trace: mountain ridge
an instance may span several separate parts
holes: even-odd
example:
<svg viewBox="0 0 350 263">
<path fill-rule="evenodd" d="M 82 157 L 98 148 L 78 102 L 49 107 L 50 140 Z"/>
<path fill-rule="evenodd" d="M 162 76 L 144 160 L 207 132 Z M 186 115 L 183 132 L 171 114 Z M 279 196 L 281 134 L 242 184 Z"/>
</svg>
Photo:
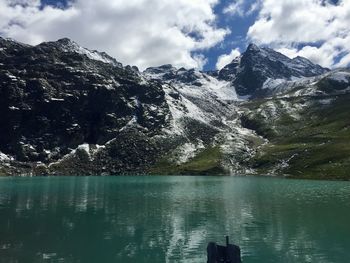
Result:
<svg viewBox="0 0 350 263">
<path fill-rule="evenodd" d="M 350 74 L 348 69 L 329 70 L 314 64 L 304 58 L 290 59 L 273 50 L 250 45 L 244 53 L 218 72 L 205 72 L 194 69 L 176 68 L 170 65 L 149 68 L 141 72 L 135 67 L 123 65 L 105 53 L 83 48 L 67 38 L 31 46 L 0 38 L 0 112 L 3 117 L 0 122 L 0 174 L 9 175 L 60 175 L 112 175 L 129 173 L 148 174 L 270 174 L 302 177 L 293 166 L 304 154 L 291 151 L 274 153 L 277 160 L 264 161 L 271 150 L 280 147 L 285 131 L 292 130 L 304 122 L 310 131 L 315 124 L 310 120 L 319 119 L 318 123 L 323 123 L 318 110 L 344 108 L 341 98 L 350 92 L 349 84 Z M 314 169 L 303 177 L 346 179 L 348 175 L 338 169 L 338 176 L 333 176 L 329 170 Z M 330 130 L 332 140 L 336 138 L 347 147 L 346 136 L 337 130 Z M 323 145 L 309 145 L 318 157 L 317 149 L 326 145 L 331 146 L 333 142 L 322 141 Z M 341 166 L 347 168 L 347 152 L 345 150 Z M 344 118 L 339 120 L 332 117 L 339 124 L 347 126 Z"/>
</svg>

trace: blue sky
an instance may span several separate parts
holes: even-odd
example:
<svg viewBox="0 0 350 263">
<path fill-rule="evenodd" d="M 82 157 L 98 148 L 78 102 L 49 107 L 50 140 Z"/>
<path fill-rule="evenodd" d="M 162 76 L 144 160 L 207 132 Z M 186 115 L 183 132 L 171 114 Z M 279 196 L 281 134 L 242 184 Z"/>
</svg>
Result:
<svg viewBox="0 0 350 263">
<path fill-rule="evenodd" d="M 247 33 L 250 26 L 253 25 L 256 20 L 258 13 L 257 11 L 243 16 L 238 15 L 224 14 L 224 9 L 228 7 L 232 2 L 228 0 L 222 0 L 219 4 L 215 6 L 214 11 L 218 18 L 217 22 L 219 27 L 226 27 L 230 29 L 231 33 L 227 35 L 224 42 L 202 53 L 208 58 L 208 63 L 204 67 L 204 69 L 215 69 L 217 58 L 221 55 L 230 53 L 232 49 L 238 48 L 243 53 L 250 41 L 247 38 Z M 255 1 L 246 0 L 243 9 L 248 7 Z"/>
<path fill-rule="evenodd" d="M 49 5 L 62 8 L 66 8 L 68 3 L 68 0 L 41 0 L 42 7 L 48 6 Z"/>
<path fill-rule="evenodd" d="M 68 37 L 85 47 L 107 52 L 124 64 L 136 65 L 142 69 L 147 67 L 170 63 L 176 66 L 195 67 L 211 70 L 221 67 L 243 52 L 250 42 L 273 48 L 290 57 L 303 56 L 325 67 L 339 67 L 350 66 L 350 1 L 346 0 L 184 0 L 66 0 L 0 0 L 0 36 L 10 37 L 19 41 L 35 45 L 44 41 L 51 41 L 64 37 Z"/>
</svg>

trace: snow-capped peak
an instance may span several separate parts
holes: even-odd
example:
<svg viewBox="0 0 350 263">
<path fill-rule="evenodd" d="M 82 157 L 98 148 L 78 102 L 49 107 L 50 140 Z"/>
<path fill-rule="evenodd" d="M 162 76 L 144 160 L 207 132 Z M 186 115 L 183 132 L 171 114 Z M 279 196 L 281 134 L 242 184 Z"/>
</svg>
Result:
<svg viewBox="0 0 350 263">
<path fill-rule="evenodd" d="M 104 52 L 100 52 L 95 50 L 91 50 L 83 47 L 68 38 L 64 38 L 60 39 L 55 42 L 47 42 L 42 44 L 52 44 L 58 47 L 59 48 L 64 52 L 74 52 L 80 54 L 85 55 L 90 59 L 103 62 L 118 67 L 122 67 L 122 64 L 115 59 Z"/>
<path fill-rule="evenodd" d="M 315 64 L 305 58 L 298 57 L 294 59 L 291 59 L 284 55 L 272 49 L 265 47 L 259 47 L 254 44 L 250 44 L 245 52 L 239 58 L 234 60 L 219 72 L 219 78 L 224 80 L 231 81 L 233 86 L 235 86 L 239 95 L 255 95 L 260 92 L 267 80 L 269 80 L 268 83 L 272 83 L 281 82 L 282 80 L 291 81 L 297 78 L 312 77 L 326 73 L 329 70 Z"/>
</svg>

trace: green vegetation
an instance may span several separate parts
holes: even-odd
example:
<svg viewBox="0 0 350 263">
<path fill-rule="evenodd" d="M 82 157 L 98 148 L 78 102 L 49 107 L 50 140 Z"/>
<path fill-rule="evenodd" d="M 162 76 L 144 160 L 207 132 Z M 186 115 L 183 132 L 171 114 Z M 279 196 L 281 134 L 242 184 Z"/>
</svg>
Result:
<svg viewBox="0 0 350 263">
<path fill-rule="evenodd" d="M 155 166 L 150 169 L 150 174 L 179 175 L 197 175 L 214 174 L 218 175 L 227 174 L 227 172 L 223 169 L 221 164 L 222 154 L 219 146 L 208 148 L 199 153 L 194 157 L 187 162 L 179 165 L 173 162 L 169 161 L 172 157 L 168 156 L 159 161 Z"/>
<path fill-rule="evenodd" d="M 6 176 L 7 175 L 4 168 L 2 167 L 0 167 L 0 178 L 2 176 Z"/>
<path fill-rule="evenodd" d="M 339 96 L 331 96 L 300 97 L 277 99 L 254 100 L 244 105 L 247 110 L 242 119 L 243 126 L 255 130 L 260 135 L 269 139 L 269 143 L 261 146 L 261 142 L 254 147 L 259 147 L 257 154 L 243 164 L 252 168 L 259 174 L 268 174 L 283 175 L 293 178 L 350 180 L 350 119 L 348 115 L 350 111 L 350 94 Z M 165 157 L 149 170 L 150 174 L 185 174 L 189 175 L 208 174 L 227 174 L 222 165 L 225 158 L 218 146 L 205 149 L 187 162 L 182 164 L 175 164 L 171 155 Z"/>
<path fill-rule="evenodd" d="M 331 96 L 327 99 L 334 99 L 330 105 L 322 105 L 316 102 L 301 112 L 299 120 L 288 119 L 281 117 L 273 125 L 276 130 L 276 135 L 270 139 L 270 143 L 261 148 L 258 154 L 252 160 L 252 166 L 262 173 L 278 173 L 300 178 L 325 179 L 341 179 L 350 180 L 350 120 L 349 116 L 350 108 L 350 95 L 345 95 L 338 97 Z M 268 119 L 263 125 L 268 126 Z"/>
</svg>

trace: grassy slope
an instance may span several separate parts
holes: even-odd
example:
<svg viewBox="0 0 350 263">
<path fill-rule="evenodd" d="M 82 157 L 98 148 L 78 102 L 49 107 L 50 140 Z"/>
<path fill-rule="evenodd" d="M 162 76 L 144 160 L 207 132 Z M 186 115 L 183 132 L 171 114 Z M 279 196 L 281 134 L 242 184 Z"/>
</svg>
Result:
<svg viewBox="0 0 350 263">
<path fill-rule="evenodd" d="M 350 102 L 350 94 L 337 97 L 329 97 L 335 99 L 330 105 L 323 105 L 317 104 L 317 98 L 314 105 L 304 109 L 299 120 L 292 118 L 287 112 L 282 112 L 277 119 L 264 119 L 257 116 L 250 116 L 246 122 L 251 129 L 257 130 L 259 134 L 269 138 L 270 143 L 263 146 L 255 157 L 251 159 L 250 164 L 258 173 L 263 174 L 271 173 L 288 175 L 292 177 L 316 179 L 335 179 L 350 180 Z M 210 147 L 201 152 L 187 162 L 179 165 L 169 161 L 170 157 L 166 156 L 155 165 L 148 173 L 152 174 L 202 175 L 209 174 L 228 174 L 222 167 L 223 156 L 219 147 Z M 270 100 L 260 100 L 248 103 L 247 107 L 254 112 L 259 108 L 263 108 L 265 103 Z M 290 98 L 289 102 L 296 105 L 304 103 L 305 98 Z M 278 100 L 272 100 L 277 105 L 281 105 Z M 289 165 L 284 165 L 287 160 Z"/>
<path fill-rule="evenodd" d="M 222 167 L 221 163 L 222 155 L 219 147 L 212 147 L 206 149 L 198 154 L 187 162 L 182 164 L 178 165 L 172 162 L 168 161 L 169 157 L 165 157 L 156 164 L 149 172 L 151 174 L 178 175 L 195 175 L 218 174 L 228 174 Z"/>
<path fill-rule="evenodd" d="M 316 105 L 305 110 L 302 114 L 302 118 L 297 121 L 287 117 L 282 116 L 273 124 L 276 128 L 274 134 L 271 130 L 271 123 L 262 122 L 261 120 L 257 121 L 260 131 L 270 138 L 270 143 L 264 146 L 259 153 L 252 161 L 252 165 L 262 173 L 271 172 L 276 166 L 281 168 L 277 171 L 294 177 L 303 178 L 326 179 L 343 179 L 350 180 L 350 102 L 350 95 L 343 95 L 337 98 L 330 105 L 324 106 Z M 281 167 L 282 160 L 288 160 L 289 166 Z M 297 98 L 295 103 L 300 103 Z"/>
</svg>

